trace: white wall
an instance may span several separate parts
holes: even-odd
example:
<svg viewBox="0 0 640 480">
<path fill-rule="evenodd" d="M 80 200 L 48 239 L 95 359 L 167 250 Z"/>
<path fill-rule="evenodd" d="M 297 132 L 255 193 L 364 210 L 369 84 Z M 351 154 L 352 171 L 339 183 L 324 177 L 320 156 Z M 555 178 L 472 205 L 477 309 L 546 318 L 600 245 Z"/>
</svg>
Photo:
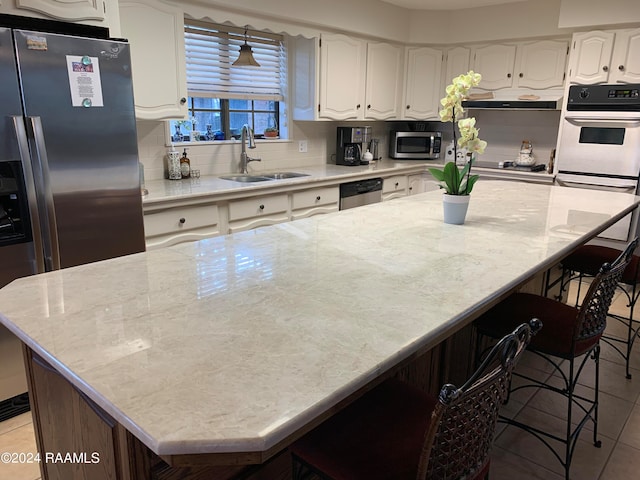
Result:
<svg viewBox="0 0 640 480">
<path fill-rule="evenodd" d="M 561 7 L 559 14 L 559 27 L 586 27 L 603 26 L 622 25 L 640 22 L 640 2 L 637 0 L 562 0 Z"/>
<path fill-rule="evenodd" d="M 322 31 L 339 31 L 403 42 L 408 40 L 407 24 L 412 12 L 377 0 L 269 0 L 236 0 L 232 1 L 210 0 L 191 0 L 187 2 L 174 1 L 185 9 L 186 14 L 194 18 L 209 18 L 217 22 L 229 21 L 240 26 L 248 24 L 255 28 L 287 33 L 294 35 L 316 36 Z"/>
<path fill-rule="evenodd" d="M 410 41 L 416 43 L 451 44 L 460 43 L 551 36 L 565 36 L 570 35 L 570 30 L 557 28 L 561 2 L 566 0 L 530 0 L 528 1 L 508 4 L 441 12 L 423 11 L 415 11 L 410 17 Z"/>
</svg>

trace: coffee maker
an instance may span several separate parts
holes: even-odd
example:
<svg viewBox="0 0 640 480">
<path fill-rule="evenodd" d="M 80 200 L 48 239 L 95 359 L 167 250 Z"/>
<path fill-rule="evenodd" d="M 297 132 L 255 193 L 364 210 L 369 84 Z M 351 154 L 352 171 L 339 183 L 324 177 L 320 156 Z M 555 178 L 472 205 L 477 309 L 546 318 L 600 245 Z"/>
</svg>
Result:
<svg viewBox="0 0 640 480">
<path fill-rule="evenodd" d="M 363 154 L 368 147 L 371 136 L 371 126 L 364 127 L 337 127 L 336 160 L 337 165 L 355 166 L 363 164 Z"/>
</svg>

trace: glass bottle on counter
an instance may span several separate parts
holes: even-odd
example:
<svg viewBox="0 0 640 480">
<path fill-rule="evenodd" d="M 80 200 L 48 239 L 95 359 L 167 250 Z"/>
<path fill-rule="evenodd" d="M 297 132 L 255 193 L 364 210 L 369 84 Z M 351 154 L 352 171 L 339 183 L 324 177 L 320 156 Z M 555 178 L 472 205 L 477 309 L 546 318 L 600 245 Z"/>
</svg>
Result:
<svg viewBox="0 0 640 480">
<path fill-rule="evenodd" d="M 184 148 L 183 156 L 181 157 L 180 162 L 180 169 L 182 177 L 183 178 L 189 178 L 190 176 L 190 160 L 187 156 L 187 148 Z"/>
</svg>

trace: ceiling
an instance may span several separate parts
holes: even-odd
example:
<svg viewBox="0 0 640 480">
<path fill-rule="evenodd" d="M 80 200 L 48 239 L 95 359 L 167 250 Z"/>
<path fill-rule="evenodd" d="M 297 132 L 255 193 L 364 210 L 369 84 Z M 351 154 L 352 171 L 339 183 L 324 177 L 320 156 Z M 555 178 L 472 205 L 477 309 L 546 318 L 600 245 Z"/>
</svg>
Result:
<svg viewBox="0 0 640 480">
<path fill-rule="evenodd" d="M 526 1 L 528 0 L 380 0 L 386 3 L 397 5 L 404 8 L 416 10 L 453 10 L 489 6 Z"/>
</svg>

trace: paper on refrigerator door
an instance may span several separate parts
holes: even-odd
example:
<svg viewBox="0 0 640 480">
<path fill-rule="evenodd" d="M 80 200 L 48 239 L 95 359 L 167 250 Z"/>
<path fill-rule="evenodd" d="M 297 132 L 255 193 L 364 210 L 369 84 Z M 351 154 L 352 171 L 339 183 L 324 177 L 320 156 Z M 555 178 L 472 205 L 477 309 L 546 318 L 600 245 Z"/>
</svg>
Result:
<svg viewBox="0 0 640 480">
<path fill-rule="evenodd" d="M 99 66 L 99 61 L 97 57 L 80 56 L 66 55 L 70 89 L 72 102 L 72 106 L 77 107 L 104 107 Z"/>
</svg>

